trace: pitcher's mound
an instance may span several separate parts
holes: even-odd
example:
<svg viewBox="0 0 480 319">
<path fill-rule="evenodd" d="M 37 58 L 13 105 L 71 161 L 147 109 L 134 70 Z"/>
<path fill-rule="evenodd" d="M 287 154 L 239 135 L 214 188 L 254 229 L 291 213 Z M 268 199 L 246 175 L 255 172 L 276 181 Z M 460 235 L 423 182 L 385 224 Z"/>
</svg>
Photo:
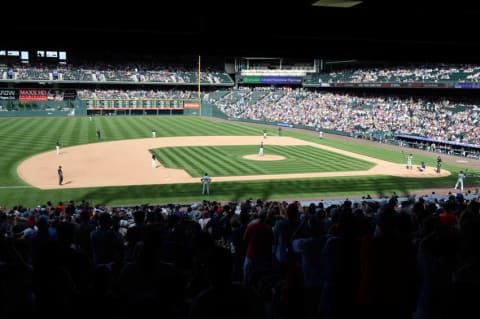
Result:
<svg viewBox="0 0 480 319">
<path fill-rule="evenodd" d="M 285 158 L 285 157 L 278 155 L 265 155 L 261 156 L 257 154 L 252 154 L 254 155 L 247 155 L 243 156 L 243 158 L 249 160 L 268 161 L 273 161 L 284 160 Z"/>
</svg>

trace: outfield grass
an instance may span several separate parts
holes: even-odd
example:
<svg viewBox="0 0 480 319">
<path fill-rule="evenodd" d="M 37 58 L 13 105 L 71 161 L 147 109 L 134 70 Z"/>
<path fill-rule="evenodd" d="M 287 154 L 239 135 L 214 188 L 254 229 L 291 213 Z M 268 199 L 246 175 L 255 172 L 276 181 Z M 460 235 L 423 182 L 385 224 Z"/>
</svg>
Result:
<svg viewBox="0 0 480 319">
<path fill-rule="evenodd" d="M 286 146 L 268 145 L 268 155 L 279 155 L 286 158 L 280 161 L 254 161 L 243 158 L 244 155 L 254 155 L 258 153 L 258 145 L 238 145 L 236 146 L 213 146 L 191 147 L 175 147 L 161 148 L 154 150 L 158 160 L 167 168 L 178 168 L 185 169 L 192 177 L 201 177 L 206 170 L 212 176 L 234 176 L 284 174 L 345 171 L 367 170 L 375 165 L 371 163 L 306 145 L 298 146 Z"/>
<path fill-rule="evenodd" d="M 40 190 L 29 186 L 17 176 L 16 169 L 19 163 L 25 159 L 40 152 L 54 151 L 57 139 L 63 147 L 96 142 L 95 130 L 101 129 L 103 141 L 151 137 L 151 128 L 156 127 L 158 137 L 169 136 L 200 136 L 243 135 L 262 136 L 262 127 L 239 123 L 217 122 L 195 117 L 139 117 L 97 117 L 91 122 L 86 118 L 0 118 L 0 206 L 11 207 L 15 205 L 35 206 L 50 200 L 54 202 L 61 201 L 86 199 L 96 204 L 123 205 L 145 203 L 165 203 L 197 201 L 204 198 L 200 195 L 201 188 L 200 184 L 162 185 L 46 190 Z M 415 179 L 381 176 L 351 177 L 320 178 L 300 180 L 285 180 L 213 183 L 211 200 L 226 200 L 252 198 L 318 198 L 335 195 L 342 196 L 387 194 L 393 192 L 404 193 L 417 189 L 450 186 L 456 177 L 449 177 L 434 179 Z M 346 141 L 328 138 L 320 140 L 315 136 L 284 129 L 283 135 L 314 142 L 397 163 L 406 163 L 400 152 L 382 149 L 381 144 L 377 146 L 362 145 Z M 435 166 L 435 157 L 417 155 L 414 163 L 424 160 L 427 165 Z M 454 172 L 461 168 L 446 164 L 443 167 Z M 259 152 L 256 145 L 251 153 Z"/>
</svg>

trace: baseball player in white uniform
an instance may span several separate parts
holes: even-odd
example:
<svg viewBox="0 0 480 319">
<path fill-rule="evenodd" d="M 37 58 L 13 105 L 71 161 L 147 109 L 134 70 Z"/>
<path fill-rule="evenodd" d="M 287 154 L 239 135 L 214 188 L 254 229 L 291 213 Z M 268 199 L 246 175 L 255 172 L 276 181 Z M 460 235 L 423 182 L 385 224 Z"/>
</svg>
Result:
<svg viewBox="0 0 480 319">
<path fill-rule="evenodd" d="M 262 140 L 259 147 L 259 156 L 263 156 L 264 154 L 264 145 Z"/>
<path fill-rule="evenodd" d="M 152 157 L 151 162 L 152 168 L 156 168 L 156 158 L 155 154 L 152 154 Z"/>
<path fill-rule="evenodd" d="M 407 169 L 412 169 L 412 167 L 413 155 L 411 154 L 409 154 L 407 158 Z"/>
</svg>

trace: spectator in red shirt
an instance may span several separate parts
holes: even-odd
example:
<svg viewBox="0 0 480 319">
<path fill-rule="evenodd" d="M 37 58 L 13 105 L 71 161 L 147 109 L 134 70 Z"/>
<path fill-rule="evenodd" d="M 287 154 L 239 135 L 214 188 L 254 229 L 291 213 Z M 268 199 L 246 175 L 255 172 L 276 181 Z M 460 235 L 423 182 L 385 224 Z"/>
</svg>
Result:
<svg viewBox="0 0 480 319">
<path fill-rule="evenodd" d="M 244 279 L 246 284 L 251 284 L 255 274 L 257 274 L 270 271 L 272 266 L 272 248 L 274 240 L 272 228 L 265 222 L 266 212 L 264 209 L 259 215 L 258 219 L 253 221 L 248 225 L 243 237 L 246 248 L 246 254 L 244 264 Z"/>
</svg>

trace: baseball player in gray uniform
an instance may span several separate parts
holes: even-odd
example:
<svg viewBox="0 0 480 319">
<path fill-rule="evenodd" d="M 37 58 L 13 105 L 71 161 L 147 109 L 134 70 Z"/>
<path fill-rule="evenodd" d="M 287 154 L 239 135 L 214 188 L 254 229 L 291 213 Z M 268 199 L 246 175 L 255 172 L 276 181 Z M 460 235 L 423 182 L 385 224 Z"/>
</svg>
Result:
<svg viewBox="0 0 480 319">
<path fill-rule="evenodd" d="M 202 195 L 208 194 L 209 195 L 210 193 L 209 186 L 211 182 L 211 178 L 208 175 L 208 173 L 205 173 L 200 180 L 202 184 Z"/>
<path fill-rule="evenodd" d="M 463 191 L 463 182 L 465 178 L 465 173 L 464 175 L 463 171 L 460 171 L 458 175 L 457 181 L 454 187 L 454 189 L 457 189 L 460 185 L 460 190 Z"/>
</svg>

